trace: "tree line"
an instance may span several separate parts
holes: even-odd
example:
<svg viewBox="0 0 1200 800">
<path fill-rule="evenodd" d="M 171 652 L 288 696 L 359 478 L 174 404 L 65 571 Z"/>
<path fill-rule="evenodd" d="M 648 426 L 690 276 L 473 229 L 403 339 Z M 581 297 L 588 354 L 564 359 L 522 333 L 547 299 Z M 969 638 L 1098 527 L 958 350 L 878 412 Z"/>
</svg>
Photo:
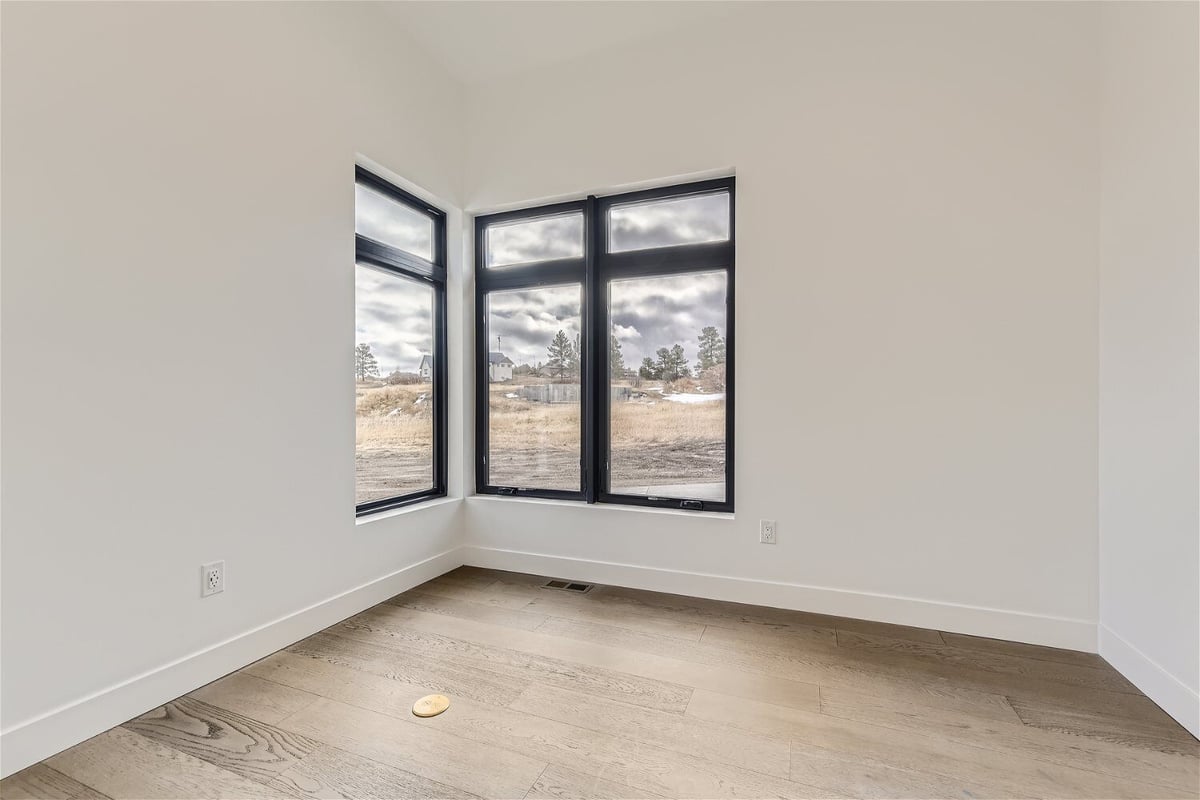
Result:
<svg viewBox="0 0 1200 800">
<path fill-rule="evenodd" d="M 657 349 L 655 358 L 645 357 L 635 373 L 626 366 L 620 341 L 615 335 L 610 335 L 609 354 L 609 373 L 614 376 L 629 377 L 635 374 L 642 379 L 672 381 L 686 377 L 699 376 L 711 369 L 725 363 L 726 353 L 725 341 L 715 326 L 705 326 L 697 338 L 698 346 L 694 371 L 680 343 Z M 547 347 L 547 361 L 520 365 L 514 369 L 514 374 L 536 377 L 549 377 L 558 381 L 578 380 L 581 362 L 579 336 L 572 338 L 563 330 L 558 330 Z"/>
<path fill-rule="evenodd" d="M 693 373 L 682 345 L 677 343 L 669 348 L 663 347 L 656 350 L 655 358 L 645 357 L 638 369 L 638 374 L 642 379 L 673 381 L 681 378 L 692 377 Z M 726 354 L 725 341 L 715 326 L 705 326 L 698 337 L 698 346 L 695 373 L 698 376 L 715 367 L 725 363 Z"/>
<path fill-rule="evenodd" d="M 533 366 L 523 364 L 515 369 L 514 373 L 535 376 L 548 376 L 559 381 L 575 380 L 579 378 L 581 361 L 579 336 L 572 338 L 560 329 L 552 339 L 547 349 L 547 361 Z M 692 376 L 693 372 L 682 345 L 676 343 L 670 347 L 658 348 L 654 358 L 644 357 L 636 375 L 642 379 L 671 381 Z M 695 372 L 696 377 L 725 362 L 726 352 L 725 341 L 715 326 L 705 326 L 699 335 Z M 355 371 L 358 381 L 380 378 L 378 363 L 369 344 L 361 343 L 355 347 Z M 609 359 L 610 375 L 626 377 L 630 373 L 625 364 L 620 341 L 615 335 L 610 335 Z"/>
</svg>

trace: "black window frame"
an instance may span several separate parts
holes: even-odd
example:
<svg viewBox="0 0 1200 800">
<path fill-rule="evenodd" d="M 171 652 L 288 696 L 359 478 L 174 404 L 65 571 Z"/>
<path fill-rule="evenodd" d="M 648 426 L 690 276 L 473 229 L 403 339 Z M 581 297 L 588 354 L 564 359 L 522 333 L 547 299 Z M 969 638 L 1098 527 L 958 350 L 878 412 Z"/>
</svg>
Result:
<svg viewBox="0 0 1200 800">
<path fill-rule="evenodd" d="M 729 177 L 634 191 L 475 217 L 476 447 L 476 494 L 576 500 L 585 502 L 730 513 L 734 512 L 735 286 L 735 178 Z M 616 279 L 647 278 L 715 271 L 726 273 L 725 499 L 719 502 L 697 498 L 664 498 L 651 495 L 628 495 L 608 491 L 611 395 L 608 376 L 609 282 Z M 581 490 L 571 491 L 494 485 L 488 480 L 489 419 L 487 295 L 493 291 L 534 288 L 579 282 L 582 288 L 581 325 Z M 617 205 L 714 193 L 729 194 L 729 240 L 719 242 L 674 245 L 608 253 L 608 212 Z M 584 223 L 584 257 L 488 268 L 486 264 L 486 233 L 489 225 L 535 219 L 570 212 L 582 212 Z"/>
<path fill-rule="evenodd" d="M 427 259 L 355 233 L 355 269 L 361 263 L 391 274 L 415 281 L 430 287 L 434 297 L 432 318 L 433 330 L 433 441 L 432 488 L 355 504 L 356 518 L 446 496 L 448 492 L 448 400 L 449 382 L 447 338 L 447 252 L 446 213 L 438 208 L 360 166 L 355 167 L 355 183 L 429 216 L 433 222 L 433 260 Z"/>
<path fill-rule="evenodd" d="M 574 284 L 580 284 L 580 341 L 585 344 L 589 339 L 587 304 L 588 241 L 590 237 L 589 201 L 573 201 L 476 217 L 475 240 L 476 274 L 475 310 L 476 360 L 476 492 L 480 494 L 513 495 L 551 499 L 582 500 L 586 498 L 587 477 L 584 472 L 589 452 L 586 405 L 589 393 L 587 389 L 590 361 L 586 346 L 581 348 L 581 382 L 580 489 L 576 491 L 492 484 L 488 481 L 489 429 L 489 345 L 487 296 L 492 292 L 542 288 Z M 584 256 L 576 258 L 564 258 L 495 267 L 486 267 L 486 233 L 489 226 L 503 223 L 538 219 L 581 212 L 583 216 Z"/>
</svg>

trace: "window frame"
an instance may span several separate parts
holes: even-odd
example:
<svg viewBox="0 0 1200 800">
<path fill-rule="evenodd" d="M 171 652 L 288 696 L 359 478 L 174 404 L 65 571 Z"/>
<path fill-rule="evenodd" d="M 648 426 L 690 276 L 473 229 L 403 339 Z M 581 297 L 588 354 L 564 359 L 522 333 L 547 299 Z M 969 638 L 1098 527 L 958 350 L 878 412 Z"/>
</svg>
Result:
<svg viewBox="0 0 1200 800">
<path fill-rule="evenodd" d="M 355 269 L 360 263 L 430 287 L 433 292 L 432 324 L 433 328 L 433 456 L 431 488 L 355 504 L 355 516 L 360 517 L 411 505 L 431 499 L 445 497 L 448 492 L 448 398 L 449 382 L 447 338 L 447 233 L 445 212 L 360 166 L 355 166 L 355 182 L 431 217 L 433 224 L 433 261 L 355 233 Z"/>
<path fill-rule="evenodd" d="M 728 513 L 734 512 L 735 290 L 736 212 L 735 177 L 729 177 L 660 187 L 475 217 L 476 441 L 476 493 L 481 494 L 575 500 L 596 503 Z M 661 277 L 722 270 L 726 276 L 725 344 L 726 348 L 725 431 L 725 500 L 720 501 L 621 494 L 607 491 L 609 475 L 611 392 L 609 388 L 609 284 L 612 280 Z M 487 294 L 496 291 L 576 283 L 581 283 L 581 488 L 579 492 L 495 485 L 488 482 L 489 420 Z M 663 246 L 608 253 L 608 211 L 616 205 L 719 192 L 729 194 L 729 237 L 727 241 Z M 547 216 L 568 211 L 582 211 L 584 222 L 584 254 L 582 259 L 563 259 L 494 268 L 486 267 L 486 232 L 489 225 Z"/>
<path fill-rule="evenodd" d="M 476 266 L 475 287 L 476 415 L 476 494 L 534 497 L 548 499 L 582 500 L 586 498 L 587 477 L 585 471 L 590 459 L 586 419 L 589 371 L 587 313 L 587 294 L 588 242 L 591 235 L 587 201 L 574 201 L 475 217 L 475 256 Z M 576 283 L 580 285 L 580 318 L 581 364 L 580 487 L 579 491 L 530 487 L 516 487 L 490 483 L 488 459 L 490 452 L 489 426 L 490 410 L 489 365 L 489 339 L 487 297 L 491 292 L 543 288 Z M 522 220 L 531 220 L 566 213 L 583 213 L 584 255 L 578 258 L 564 258 L 495 267 L 487 267 L 486 232 L 489 225 Z"/>
<path fill-rule="evenodd" d="M 734 366 L 735 202 L 734 178 L 730 177 L 601 197 L 596 202 L 596 237 L 592 248 L 596 254 L 596 285 L 592 294 L 594 318 L 597 322 L 597 330 L 607 333 L 611 328 L 609 316 L 609 283 L 614 280 L 662 277 L 695 273 L 723 271 L 726 275 L 725 344 L 725 499 L 721 502 L 694 498 L 659 498 L 652 495 L 630 495 L 609 492 L 611 431 L 611 392 L 609 388 L 608 335 L 603 335 L 588 343 L 597 350 L 592 354 L 596 364 L 595 418 L 596 502 L 662 508 L 732 513 L 734 509 L 734 418 L 735 372 Z M 720 242 L 672 245 L 608 253 L 608 212 L 614 206 L 632 203 L 727 191 L 729 198 L 729 240 Z"/>
</svg>

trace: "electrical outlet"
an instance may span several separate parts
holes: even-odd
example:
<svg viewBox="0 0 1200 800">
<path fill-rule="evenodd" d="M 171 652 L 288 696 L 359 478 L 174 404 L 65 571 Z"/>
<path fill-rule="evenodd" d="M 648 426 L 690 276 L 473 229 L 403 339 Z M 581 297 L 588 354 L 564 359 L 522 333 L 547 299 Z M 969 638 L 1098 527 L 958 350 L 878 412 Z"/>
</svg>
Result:
<svg viewBox="0 0 1200 800">
<path fill-rule="evenodd" d="M 205 597 L 223 592 L 225 584 L 224 581 L 224 561 L 217 561 L 202 565 L 201 569 L 202 587 L 201 596 Z"/>
<path fill-rule="evenodd" d="M 777 529 L 775 520 L 760 520 L 760 528 L 759 539 L 760 543 L 773 545 L 777 543 Z"/>
</svg>

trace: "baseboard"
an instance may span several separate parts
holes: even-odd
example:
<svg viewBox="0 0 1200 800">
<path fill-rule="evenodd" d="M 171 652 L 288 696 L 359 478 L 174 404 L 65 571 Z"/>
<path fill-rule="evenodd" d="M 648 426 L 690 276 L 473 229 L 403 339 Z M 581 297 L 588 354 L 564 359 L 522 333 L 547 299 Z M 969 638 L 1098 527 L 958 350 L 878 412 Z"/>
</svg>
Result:
<svg viewBox="0 0 1200 800">
<path fill-rule="evenodd" d="M 460 548 L 456 547 L 347 591 L 58 708 L 0 732 L 0 778 L 13 773 L 210 682 L 335 623 L 461 565 Z"/>
<path fill-rule="evenodd" d="M 1101 624 L 1099 628 L 1099 654 L 1127 679 L 1177 721 L 1195 737 L 1200 738 L 1200 695 L 1105 625 Z"/>
<path fill-rule="evenodd" d="M 682 571 L 467 545 L 462 548 L 462 561 L 468 565 L 528 573 L 715 599 L 871 620 L 1091 652 L 1096 652 L 1096 623 L 1092 621 L 1030 614 L 1021 612 L 806 585 Z"/>
</svg>

